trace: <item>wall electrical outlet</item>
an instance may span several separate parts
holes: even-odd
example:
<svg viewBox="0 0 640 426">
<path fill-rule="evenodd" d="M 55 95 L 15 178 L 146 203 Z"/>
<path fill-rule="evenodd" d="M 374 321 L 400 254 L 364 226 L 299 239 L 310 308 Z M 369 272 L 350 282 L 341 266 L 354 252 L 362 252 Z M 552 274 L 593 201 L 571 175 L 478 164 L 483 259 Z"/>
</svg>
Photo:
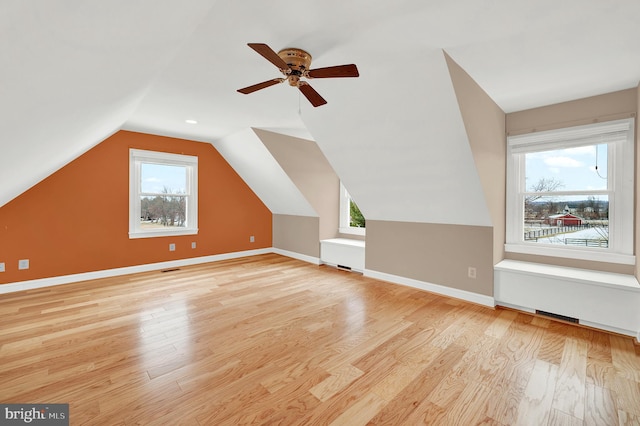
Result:
<svg viewBox="0 0 640 426">
<path fill-rule="evenodd" d="M 4 262 L 0 262 L 0 272 L 5 272 L 5 264 Z"/>
<path fill-rule="evenodd" d="M 21 270 L 25 270 L 29 269 L 29 259 L 20 259 L 18 263 L 18 269 Z"/>
<path fill-rule="evenodd" d="M 255 242 L 255 236 L 251 235 L 249 239 L 251 243 Z"/>
<path fill-rule="evenodd" d="M 169 246 L 169 251 L 175 251 L 175 243 L 170 243 Z"/>
<path fill-rule="evenodd" d="M 476 268 L 474 267 L 468 267 L 468 277 L 474 279 L 476 278 Z"/>
<path fill-rule="evenodd" d="M 191 244 L 191 248 L 194 249 L 196 248 L 196 242 L 192 242 Z"/>
</svg>

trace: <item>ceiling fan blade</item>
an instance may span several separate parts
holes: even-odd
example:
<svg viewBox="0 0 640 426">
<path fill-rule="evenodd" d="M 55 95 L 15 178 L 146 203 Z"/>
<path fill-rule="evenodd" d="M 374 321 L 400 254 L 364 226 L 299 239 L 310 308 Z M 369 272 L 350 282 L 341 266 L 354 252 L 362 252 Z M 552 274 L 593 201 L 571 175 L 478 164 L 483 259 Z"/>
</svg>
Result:
<svg viewBox="0 0 640 426">
<path fill-rule="evenodd" d="M 300 82 L 299 89 L 314 107 L 317 107 L 326 104 L 327 102 L 319 93 L 308 84 L 304 82 Z"/>
<path fill-rule="evenodd" d="M 249 48 L 250 47 L 281 70 L 287 70 L 290 68 L 287 64 L 283 59 L 279 57 L 277 53 L 271 49 L 268 45 L 261 43 L 248 43 Z"/>
<path fill-rule="evenodd" d="M 269 80 L 250 86 L 236 90 L 239 92 L 245 94 L 249 94 L 254 92 L 271 86 L 277 84 L 281 83 L 285 81 L 286 80 L 281 78 L 278 78 Z"/>
<path fill-rule="evenodd" d="M 308 71 L 308 78 L 325 78 L 348 77 L 358 77 L 359 73 L 357 68 L 355 64 L 349 64 L 347 65 L 343 65 L 335 66 L 313 69 Z"/>
</svg>

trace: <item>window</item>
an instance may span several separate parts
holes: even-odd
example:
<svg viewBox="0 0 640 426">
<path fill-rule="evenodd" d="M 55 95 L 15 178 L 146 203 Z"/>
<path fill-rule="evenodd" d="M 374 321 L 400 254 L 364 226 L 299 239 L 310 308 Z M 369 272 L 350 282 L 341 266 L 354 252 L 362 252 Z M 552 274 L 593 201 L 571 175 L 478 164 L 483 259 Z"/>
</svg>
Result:
<svg viewBox="0 0 640 426">
<path fill-rule="evenodd" d="M 130 210 L 129 238 L 141 238 L 174 235 L 184 235 L 197 234 L 198 230 L 197 221 L 197 157 L 131 149 L 130 154 Z"/>
<path fill-rule="evenodd" d="M 507 251 L 514 252 L 630 264 L 634 263 L 633 248 L 633 118 L 608 122 L 508 137 L 507 188 Z"/>
<path fill-rule="evenodd" d="M 357 235 L 365 235 L 365 219 L 358 207 L 351 197 L 342 183 L 340 183 L 340 219 L 339 232 L 341 233 Z"/>
</svg>

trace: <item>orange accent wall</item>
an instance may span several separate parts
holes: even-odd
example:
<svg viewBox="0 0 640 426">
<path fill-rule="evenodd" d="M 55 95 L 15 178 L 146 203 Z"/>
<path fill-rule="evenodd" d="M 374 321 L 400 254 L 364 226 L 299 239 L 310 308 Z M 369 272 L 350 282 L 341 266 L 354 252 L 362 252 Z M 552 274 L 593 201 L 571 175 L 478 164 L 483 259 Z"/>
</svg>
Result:
<svg viewBox="0 0 640 426">
<path fill-rule="evenodd" d="M 0 284 L 181 259 L 272 247 L 272 215 L 268 209 L 211 144 L 125 131 L 120 131 L 93 148 L 21 195 L 0 208 L 0 262 L 4 262 L 6 271 L 0 273 Z M 199 231 L 198 235 L 133 239 L 128 238 L 129 190 L 129 148 L 150 150 L 198 156 L 198 219 Z M 18 270 L 19 259 L 29 259 L 29 270 Z M 169 243 L 176 243 L 175 252 L 169 252 Z M 248 241 L 251 235 L 255 236 L 255 243 Z M 196 249 L 191 248 L 191 242 L 196 242 Z"/>
</svg>

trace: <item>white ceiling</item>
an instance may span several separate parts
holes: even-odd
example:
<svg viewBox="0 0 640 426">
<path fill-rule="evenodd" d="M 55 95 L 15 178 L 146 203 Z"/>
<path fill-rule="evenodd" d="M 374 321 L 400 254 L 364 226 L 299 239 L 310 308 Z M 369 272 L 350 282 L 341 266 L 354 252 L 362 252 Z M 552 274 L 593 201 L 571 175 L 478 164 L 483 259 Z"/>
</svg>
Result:
<svg viewBox="0 0 640 426">
<path fill-rule="evenodd" d="M 391 196 L 411 180 L 430 179 L 419 159 L 443 154 L 445 165 L 471 164 L 459 116 L 453 110 L 451 85 L 442 74 L 442 49 L 448 53 L 506 113 L 637 86 L 640 78 L 640 0 L 485 0 L 372 2 L 363 0 L 288 1 L 234 0 L 111 0 L 103 3 L 80 0 L 3 0 L 0 6 L 0 114 L 0 206 L 121 128 L 218 143 L 254 126 L 310 139 L 312 134 L 336 170 L 365 201 L 376 188 Z M 301 47 L 314 55 L 312 68 L 355 62 L 360 69 L 360 79 L 320 79 L 310 82 L 330 103 L 313 110 L 295 89 L 282 84 L 248 95 L 237 94 L 236 89 L 280 76 L 276 68 L 245 45 L 250 42 L 268 43 L 275 51 L 285 47 Z M 400 211 L 372 205 L 367 209 L 378 219 L 421 220 L 426 217 L 404 217 Z M 362 158 L 368 166 L 380 169 L 385 159 L 401 173 L 386 172 L 385 179 L 365 179 Z M 409 185 L 405 199 L 416 195 L 429 197 L 434 186 Z M 363 125 L 374 126 L 385 122 L 383 136 L 370 129 L 361 140 L 354 136 Z M 434 142 L 420 144 L 420 139 L 456 140 L 448 154 Z M 444 120 L 427 115 L 441 105 L 453 115 Z M 472 166 L 470 173 L 451 182 L 451 189 L 463 186 L 476 173 Z M 389 142 L 405 155 L 390 156 Z M 185 119 L 197 119 L 198 125 L 185 124 Z M 341 148 L 351 160 L 342 160 Z M 422 215 L 435 214 L 426 207 Z"/>
</svg>

